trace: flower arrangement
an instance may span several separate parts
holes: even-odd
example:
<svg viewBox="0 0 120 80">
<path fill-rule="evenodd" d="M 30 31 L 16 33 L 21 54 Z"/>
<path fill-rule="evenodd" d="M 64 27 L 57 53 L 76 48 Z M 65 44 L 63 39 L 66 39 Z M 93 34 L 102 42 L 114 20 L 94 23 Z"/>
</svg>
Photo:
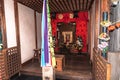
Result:
<svg viewBox="0 0 120 80">
<path fill-rule="evenodd" d="M 106 58 L 108 56 L 106 55 L 108 51 L 108 42 L 100 42 L 102 43 L 98 45 L 98 47 L 102 52 L 102 56 Z"/>
<path fill-rule="evenodd" d="M 75 44 L 72 45 L 72 49 L 74 49 L 81 50 L 83 47 L 83 42 L 81 37 L 79 36 L 78 36 Z"/>
</svg>

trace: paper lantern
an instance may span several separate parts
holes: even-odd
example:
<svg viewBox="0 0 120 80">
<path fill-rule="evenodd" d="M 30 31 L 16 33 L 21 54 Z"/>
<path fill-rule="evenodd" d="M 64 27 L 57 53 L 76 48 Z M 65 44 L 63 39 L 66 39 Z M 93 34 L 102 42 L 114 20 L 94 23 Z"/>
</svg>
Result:
<svg viewBox="0 0 120 80">
<path fill-rule="evenodd" d="M 114 30 L 116 27 L 114 26 L 109 26 L 108 29 L 110 31 Z"/>
<path fill-rule="evenodd" d="M 120 26 L 120 22 L 118 23 L 116 23 L 116 27 L 119 28 Z"/>
</svg>

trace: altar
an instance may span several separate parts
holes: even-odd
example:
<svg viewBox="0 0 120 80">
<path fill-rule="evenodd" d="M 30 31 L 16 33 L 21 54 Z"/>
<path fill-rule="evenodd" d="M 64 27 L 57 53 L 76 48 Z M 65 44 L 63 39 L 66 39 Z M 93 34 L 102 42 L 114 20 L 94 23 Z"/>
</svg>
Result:
<svg viewBox="0 0 120 80">
<path fill-rule="evenodd" d="M 55 50 L 56 52 L 60 52 L 60 53 L 65 51 L 66 53 L 66 51 L 69 52 L 69 48 L 72 49 L 74 49 L 74 51 L 76 47 L 77 49 L 75 50 L 81 51 L 82 52 L 84 53 L 88 52 L 87 49 L 87 43 L 88 45 L 87 38 L 88 38 L 87 33 L 88 28 L 87 30 L 87 24 L 86 20 L 84 20 L 82 19 L 81 21 L 82 16 L 80 16 L 81 15 L 85 14 L 88 15 L 85 13 L 81 14 L 82 13 L 78 13 L 79 15 L 80 17 L 76 18 L 71 18 L 69 13 L 64 13 L 62 14 L 56 14 L 56 19 L 53 19 L 51 23 L 52 23 L 52 36 L 54 37 L 55 41 Z M 77 45 L 76 44 L 76 43 L 80 44 L 79 43 L 77 40 L 78 37 L 81 37 L 82 41 L 82 49 L 80 50 L 81 47 Z M 61 17 L 62 15 L 62 19 Z"/>
</svg>

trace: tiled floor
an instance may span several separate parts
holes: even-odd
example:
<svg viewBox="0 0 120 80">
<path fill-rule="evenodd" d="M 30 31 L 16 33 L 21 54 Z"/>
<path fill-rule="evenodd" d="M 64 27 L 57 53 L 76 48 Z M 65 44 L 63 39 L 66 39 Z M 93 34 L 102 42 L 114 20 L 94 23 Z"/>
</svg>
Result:
<svg viewBox="0 0 120 80">
<path fill-rule="evenodd" d="M 64 70 L 60 72 L 61 71 L 56 71 L 55 74 L 56 74 L 56 78 L 62 79 L 73 80 L 92 80 L 91 67 L 89 63 L 89 56 L 85 55 L 79 55 L 75 54 L 77 55 L 65 55 L 65 66 Z M 33 62 L 35 63 L 30 62 L 29 64 L 23 66 L 22 69 L 21 73 L 24 74 L 37 76 L 41 76 L 42 74 L 42 68 L 41 68 L 39 63 L 37 62 Z"/>
</svg>

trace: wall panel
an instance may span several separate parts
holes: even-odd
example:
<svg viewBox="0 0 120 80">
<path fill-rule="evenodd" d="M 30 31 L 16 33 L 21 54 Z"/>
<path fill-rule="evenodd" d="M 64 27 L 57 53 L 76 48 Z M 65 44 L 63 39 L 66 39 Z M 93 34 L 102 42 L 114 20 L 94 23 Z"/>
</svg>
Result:
<svg viewBox="0 0 120 80">
<path fill-rule="evenodd" d="M 7 42 L 8 48 L 11 47 L 16 46 L 17 45 L 16 40 L 16 32 L 15 23 L 14 10 L 14 1 L 12 0 L 4 0 L 5 13 L 6 25 L 7 38 Z"/>
<path fill-rule="evenodd" d="M 35 47 L 35 29 L 34 14 L 34 10 L 32 10 L 32 9 L 27 7 L 23 5 L 18 3 L 18 8 L 19 16 L 19 20 L 20 34 L 20 38 L 21 52 L 21 56 L 22 60 L 21 58 L 22 63 L 23 63 L 32 58 L 33 56 L 33 50 Z"/>
</svg>

